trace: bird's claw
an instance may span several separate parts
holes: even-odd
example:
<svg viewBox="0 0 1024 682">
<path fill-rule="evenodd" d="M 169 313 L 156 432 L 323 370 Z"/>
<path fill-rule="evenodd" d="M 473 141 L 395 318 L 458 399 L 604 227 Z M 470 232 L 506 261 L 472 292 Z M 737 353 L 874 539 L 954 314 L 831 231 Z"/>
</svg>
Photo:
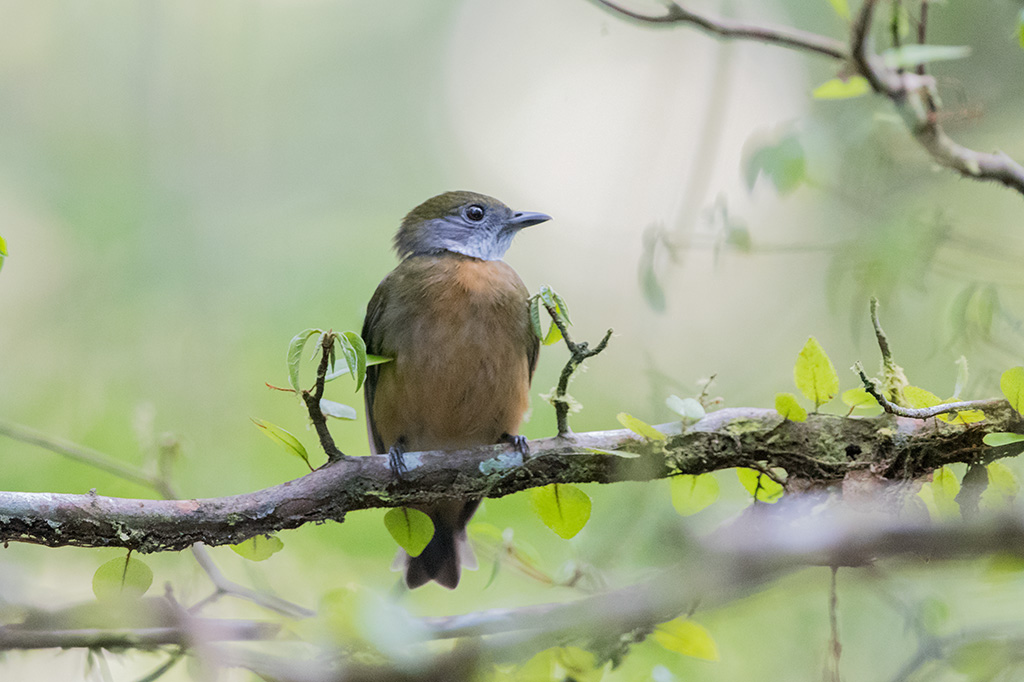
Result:
<svg viewBox="0 0 1024 682">
<path fill-rule="evenodd" d="M 530 449 L 528 440 L 525 436 L 517 435 L 503 434 L 503 440 L 512 445 L 514 449 L 518 452 L 525 458 L 529 457 L 530 453 Z"/>
<path fill-rule="evenodd" d="M 388 462 L 391 473 L 397 479 L 402 479 L 408 470 L 404 457 L 405 449 L 398 442 L 389 449 L 388 456 Z"/>
</svg>

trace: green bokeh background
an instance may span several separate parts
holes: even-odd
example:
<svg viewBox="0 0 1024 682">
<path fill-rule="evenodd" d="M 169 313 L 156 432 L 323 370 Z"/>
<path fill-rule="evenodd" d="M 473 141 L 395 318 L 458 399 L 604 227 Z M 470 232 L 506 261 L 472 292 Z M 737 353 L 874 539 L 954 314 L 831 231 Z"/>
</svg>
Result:
<svg viewBox="0 0 1024 682">
<path fill-rule="evenodd" d="M 698 379 L 716 374 L 712 392 L 730 406 L 771 406 L 776 391 L 792 391 L 792 362 L 809 334 L 822 341 L 849 389 L 853 361 L 877 362 L 867 314 L 867 297 L 877 293 L 897 357 L 914 382 L 944 396 L 951 393 L 961 353 L 972 363 L 966 397 L 996 396 L 999 373 L 1024 357 L 1024 223 L 1019 195 L 935 169 L 882 100 L 813 101 L 810 90 L 835 75 L 836 64 L 760 44 L 720 44 L 692 30 L 647 30 L 621 22 L 582 0 L 454 1 L 415 3 L 228 1 L 209 2 L 0 0 L 0 230 L 11 252 L 0 275 L 0 416 L 142 465 L 162 437 L 181 441 L 173 482 L 189 498 L 253 491 L 303 474 L 303 466 L 254 429 L 250 416 L 280 424 L 317 449 L 297 402 L 263 385 L 284 383 L 287 340 L 306 327 L 358 330 L 373 287 L 395 263 L 389 241 L 403 214 L 426 197 L 450 189 L 474 189 L 555 219 L 520 235 L 507 257 L 533 291 L 546 282 L 568 299 L 579 338 L 596 340 L 609 326 L 617 331 L 609 350 L 573 382 L 573 394 L 586 407 L 572 419 L 576 431 L 616 428 L 621 410 L 656 424 L 673 418 L 663 403 L 667 394 L 696 395 Z M 680 679 L 816 679 L 825 657 L 827 571 L 810 569 L 768 591 L 699 617 L 720 643 L 720 664 L 683 659 L 645 642 L 618 675 L 645 680 L 658 663 Z M 951 134 L 967 146 L 1024 157 L 1024 53 L 1014 41 L 1019 2 L 936 4 L 930 34 L 935 43 L 972 45 L 971 59 L 935 66 Z M 840 579 L 845 668 L 853 679 L 894 675 L 917 641 L 886 595 L 899 592 L 910 605 L 937 598 L 949 603 L 948 628 L 1005 617 L 1004 603 L 1023 603 L 1020 580 L 983 583 L 974 565 L 930 571 L 893 569 L 887 580 L 851 572 Z M 593 565 L 612 586 L 638 579 L 661 554 L 659 543 L 675 523 L 666 483 L 590 486 L 595 516 L 577 540 L 562 542 L 530 515 L 525 495 L 487 501 L 478 517 L 537 547 L 552 574 L 571 560 Z M 387 569 L 395 549 L 376 510 L 282 534 L 286 551 L 256 566 L 219 547 L 212 552 L 229 576 L 311 606 L 329 589 L 353 583 L 388 592 L 398 578 Z M 13 545 L 0 551 L 0 597 L 54 607 L 91 598 L 91 572 L 117 552 Z M 0 489 L 147 497 L 150 491 L 22 443 L 0 439 Z M 453 594 L 432 586 L 402 598 L 413 613 L 434 615 L 571 598 L 573 590 L 545 587 L 506 570 L 488 590 L 485 567 Z M 763 176 L 748 189 L 745 164 L 758 147 L 791 134 L 799 141 L 807 171 L 797 189 L 781 195 Z M 707 8 L 844 37 L 846 28 L 827 2 L 786 1 Z M 0 658 L 11 678 L 84 678 L 84 654 L 43 652 Z M 158 593 L 167 582 L 184 604 L 205 596 L 210 588 L 188 555 L 148 556 Z M 551 435 L 554 415 L 539 395 L 553 386 L 566 352 L 554 346 L 543 350 L 526 436 Z M 683 523 L 707 531 L 747 504 L 735 477 L 725 472 L 723 503 Z M 664 234 L 651 260 L 665 303 L 658 311 L 639 283 L 646 235 Z M 337 422 L 331 428 L 344 452 L 367 453 L 364 426 Z M 116 680 L 154 668 L 157 658 L 141 654 L 111 660 Z M 749 251 L 723 243 L 726 225 L 749 232 Z M 329 396 L 362 409 L 361 398 L 340 380 Z M 246 616 L 261 613 L 231 602 L 218 613 Z"/>
</svg>

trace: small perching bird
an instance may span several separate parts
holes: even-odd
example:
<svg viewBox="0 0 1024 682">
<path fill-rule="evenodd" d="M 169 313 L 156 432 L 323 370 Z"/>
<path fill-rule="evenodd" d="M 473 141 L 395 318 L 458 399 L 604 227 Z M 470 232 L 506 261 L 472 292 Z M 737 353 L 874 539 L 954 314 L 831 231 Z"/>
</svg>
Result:
<svg viewBox="0 0 1024 682">
<path fill-rule="evenodd" d="M 365 399 L 371 448 L 376 453 L 388 452 L 393 470 L 403 471 L 403 452 L 454 449 L 508 441 L 525 453 L 526 441 L 517 431 L 529 404 L 529 389 L 540 346 L 529 319 L 527 289 L 515 271 L 501 259 L 518 231 L 551 219 L 547 214 L 515 211 L 493 198 L 465 190 L 438 195 L 417 206 L 405 217 L 393 242 L 402 262 L 383 279 L 369 303 L 362 333 L 368 353 L 390 357 L 393 361 L 367 369 Z M 473 498 L 444 501 L 420 508 L 434 521 L 434 536 L 419 556 L 405 559 L 405 582 L 411 589 L 433 580 L 453 590 L 458 584 L 462 565 L 475 568 L 475 560 L 466 540 L 465 527 L 481 500 Z"/>
</svg>

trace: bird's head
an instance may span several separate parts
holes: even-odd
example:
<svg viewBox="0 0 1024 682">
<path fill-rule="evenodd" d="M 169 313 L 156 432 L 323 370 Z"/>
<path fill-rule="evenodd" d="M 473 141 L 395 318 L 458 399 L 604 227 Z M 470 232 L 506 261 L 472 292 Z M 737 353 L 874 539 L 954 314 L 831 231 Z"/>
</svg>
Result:
<svg viewBox="0 0 1024 682">
<path fill-rule="evenodd" d="M 550 216 L 542 213 L 517 212 L 492 197 L 468 191 L 452 191 L 430 198 L 412 210 L 404 219 L 393 243 L 401 259 L 410 256 L 450 251 L 485 260 L 500 260 L 509 247 L 514 236 L 523 228 L 550 220 Z"/>
</svg>

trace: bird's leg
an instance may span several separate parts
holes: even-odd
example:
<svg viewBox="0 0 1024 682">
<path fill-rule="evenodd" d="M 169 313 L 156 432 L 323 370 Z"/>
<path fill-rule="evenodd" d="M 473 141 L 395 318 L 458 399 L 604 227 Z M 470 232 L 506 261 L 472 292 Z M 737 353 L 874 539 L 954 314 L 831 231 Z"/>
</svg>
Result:
<svg viewBox="0 0 1024 682">
<path fill-rule="evenodd" d="M 401 479 L 408 470 L 404 460 L 404 455 L 406 450 L 404 437 L 399 437 L 393 445 L 389 449 L 388 453 L 389 463 L 389 467 L 393 476 L 397 479 Z"/>
<path fill-rule="evenodd" d="M 525 458 L 530 456 L 530 450 L 528 440 L 525 436 L 519 435 L 512 435 L 504 432 L 501 437 L 501 442 L 507 443 L 512 445 L 516 451 L 520 453 Z"/>
</svg>

